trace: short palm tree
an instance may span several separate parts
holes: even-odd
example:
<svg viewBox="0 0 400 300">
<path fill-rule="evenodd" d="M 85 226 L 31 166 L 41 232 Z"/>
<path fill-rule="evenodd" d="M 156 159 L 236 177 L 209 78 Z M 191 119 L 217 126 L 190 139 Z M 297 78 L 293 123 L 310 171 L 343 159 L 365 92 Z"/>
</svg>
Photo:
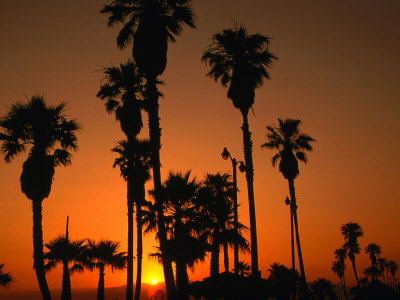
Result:
<svg viewBox="0 0 400 300">
<path fill-rule="evenodd" d="M 299 128 L 301 121 L 294 119 L 285 119 L 287 120 L 278 119 L 279 125 L 277 126 L 267 126 L 267 142 L 261 146 L 263 148 L 276 149 L 277 153 L 272 158 L 272 165 L 275 166 L 279 161 L 279 170 L 282 174 L 287 181 L 288 179 L 290 196 L 291 198 L 290 203 L 293 215 L 297 246 L 300 269 L 300 273 L 304 280 L 306 279 L 301 249 L 297 215 L 297 200 L 295 194 L 294 180 L 299 174 L 298 160 L 306 163 L 308 159 L 305 151 L 312 151 L 311 142 L 316 142 L 313 138 L 306 134 L 301 132 Z"/>
<path fill-rule="evenodd" d="M 65 103 L 54 106 L 48 106 L 43 96 L 33 96 L 27 102 L 13 104 L 6 115 L 0 119 L 0 127 L 3 131 L 0 135 L 0 141 L 2 141 L 1 152 L 5 153 L 5 161 L 9 162 L 24 151 L 29 150 L 28 158 L 24 163 L 20 179 L 22 192 L 32 201 L 33 221 L 33 253 L 34 267 L 40 290 L 44 300 L 50 300 L 51 298 L 45 275 L 44 264 L 42 218 L 42 201 L 49 196 L 56 166 L 66 166 L 71 164 L 71 151 L 78 148 L 76 135 L 80 128 L 76 120 L 67 120 L 65 116 Z"/>
<path fill-rule="evenodd" d="M 73 241 L 69 240 L 68 236 L 60 235 L 44 245 L 48 250 L 44 256 L 47 261 L 45 268 L 47 272 L 54 268 L 57 264 L 61 263 L 63 266 L 62 285 L 61 296 L 61 300 L 70 300 L 72 296 L 71 293 L 71 285 L 70 276 L 75 272 L 82 272 L 84 269 L 84 265 L 85 261 L 84 254 L 85 248 L 86 250 L 85 240 L 79 240 Z M 72 263 L 71 267 L 68 266 Z"/>
<path fill-rule="evenodd" d="M 347 257 L 347 249 L 344 247 L 343 247 L 336 249 L 334 253 L 336 261 L 335 260 L 332 267 L 332 271 L 336 274 L 337 274 L 341 282 L 342 288 L 344 292 L 345 298 L 348 299 L 346 284 L 345 277 L 345 270 L 346 268 L 345 261 Z"/>
<path fill-rule="evenodd" d="M 273 263 L 268 270 L 270 273 L 268 280 L 270 281 L 272 288 L 272 293 L 275 299 L 290 299 L 290 295 L 296 295 L 297 289 L 297 283 L 300 279 L 297 270 L 290 269 L 283 265 L 278 263 Z"/>
<path fill-rule="evenodd" d="M 246 263 L 242 261 L 239 261 L 238 264 L 238 275 L 241 276 L 248 276 L 250 275 L 251 267 Z"/>
<path fill-rule="evenodd" d="M 88 239 L 86 254 L 86 263 L 85 267 L 92 271 L 96 269 L 99 271 L 99 276 L 97 292 L 97 300 L 104 300 L 104 284 L 105 270 L 108 266 L 112 271 L 117 270 L 122 270 L 126 268 L 126 259 L 125 252 L 119 252 L 120 247 L 119 243 L 114 241 L 108 240 L 101 240 L 97 242 L 92 240 Z"/>
<path fill-rule="evenodd" d="M 150 163 L 151 147 L 149 141 L 145 140 L 132 139 L 119 142 L 118 145 L 111 150 L 119 155 L 114 162 L 114 167 L 119 166 L 122 176 L 127 183 L 128 215 L 128 253 L 127 260 L 129 272 L 133 272 L 133 239 L 132 235 L 133 231 L 133 205 L 136 204 L 137 241 L 137 270 L 135 294 L 135 299 L 139 300 L 140 296 L 141 288 L 142 258 L 143 251 L 142 228 L 142 207 L 145 201 L 145 183 L 151 178 L 150 173 L 151 161 Z M 128 281 L 132 284 L 131 289 L 133 289 L 133 274 L 128 276 Z M 127 287 L 127 297 L 132 297 L 132 292 Z"/>
<path fill-rule="evenodd" d="M 369 243 L 365 249 L 365 253 L 368 254 L 371 261 L 371 265 L 368 272 L 371 277 L 371 282 L 376 281 L 377 278 L 379 274 L 378 263 L 377 265 L 377 260 L 380 256 L 382 252 L 381 248 L 378 244 L 374 243 Z"/>
<path fill-rule="evenodd" d="M 255 93 L 255 89 L 261 86 L 264 78 L 270 79 L 267 69 L 272 65 L 272 61 L 277 58 L 269 52 L 269 38 L 259 34 L 249 34 L 244 26 L 235 25 L 234 29 L 227 29 L 220 33 L 215 33 L 212 38 L 212 42 L 203 54 L 202 59 L 212 69 L 206 74 L 216 81 L 220 81 L 223 86 L 228 87 L 227 97 L 232 100 L 234 107 L 240 110 L 243 120 L 242 128 L 243 134 L 243 142 L 249 205 L 251 244 L 251 261 L 252 275 L 259 277 L 257 237 L 255 207 L 253 182 L 254 180 L 254 174 L 251 133 L 249 129 L 248 114 L 254 103 Z"/>
<path fill-rule="evenodd" d="M 210 272 L 210 276 L 215 278 L 219 273 L 219 259 L 220 247 L 223 247 L 224 253 L 224 266 L 225 272 L 229 272 L 228 245 L 233 246 L 237 244 L 242 251 L 247 251 L 249 248 L 247 240 L 242 236 L 242 231 L 248 228 L 239 222 L 237 223 L 238 230 L 235 230 L 234 213 L 234 208 L 233 199 L 235 191 L 232 181 L 230 179 L 230 175 L 226 174 L 217 173 L 215 174 L 207 174 L 203 182 L 203 187 L 200 189 L 198 199 L 202 209 L 203 225 L 207 228 L 211 251 Z"/>
<path fill-rule="evenodd" d="M 171 261 L 166 257 L 167 235 L 164 224 L 161 200 L 158 195 L 162 185 L 160 167 L 161 132 L 158 101 L 160 94 L 157 88 L 158 81 L 157 77 L 163 73 L 166 67 L 168 43 L 175 41 L 175 37 L 181 33 L 185 24 L 194 28 L 194 17 L 191 6 L 192 0 L 114 0 L 109 4 L 105 5 L 100 12 L 109 15 L 108 27 L 122 22 L 123 26 L 117 37 L 117 46 L 122 49 L 133 43 L 133 57 L 138 65 L 139 71 L 145 75 L 146 81 L 147 106 L 149 117 L 149 133 L 152 149 L 153 176 L 157 214 L 157 225 L 165 279 L 168 298 L 172 299 L 175 294 L 175 286 Z"/>
<path fill-rule="evenodd" d="M 105 101 L 105 106 L 108 113 L 114 113 L 117 121 L 120 123 L 120 126 L 127 138 L 126 144 L 131 144 L 130 148 L 133 150 L 135 144 L 137 147 L 136 138 L 143 126 L 141 111 L 144 106 L 144 95 L 143 76 L 138 70 L 137 66 L 133 61 L 129 60 L 128 62 L 117 67 L 108 67 L 104 69 L 105 78 L 96 96 Z M 128 228 L 128 244 L 127 267 L 127 280 L 126 299 L 131 300 L 133 296 L 133 209 L 135 198 L 140 198 L 142 188 L 136 189 L 131 185 L 134 181 L 132 172 L 126 172 L 124 179 L 129 183 L 127 188 Z M 125 155 L 125 165 L 131 165 L 135 163 L 128 161 L 134 158 L 129 155 Z M 119 148 L 117 146 L 113 151 Z"/>
<path fill-rule="evenodd" d="M 337 296 L 334 290 L 334 285 L 328 280 L 324 278 L 318 278 L 316 281 L 312 282 L 310 286 L 314 293 L 315 297 L 314 299 L 319 300 L 323 300 L 327 299 L 329 300 L 333 300 L 337 299 Z"/>
<path fill-rule="evenodd" d="M 11 273 L 3 273 L 3 270 L 4 264 L 0 264 L 0 286 L 5 287 L 5 288 L 10 287 L 10 286 L 15 280 Z"/>
<path fill-rule="evenodd" d="M 344 247 L 347 249 L 348 257 L 352 264 L 353 269 L 357 284 L 358 287 L 359 285 L 359 281 L 356 268 L 355 260 L 355 256 L 360 253 L 361 249 L 358 242 L 358 239 L 363 236 L 363 231 L 361 226 L 357 223 L 353 222 L 349 222 L 341 226 L 341 231 L 345 241 Z"/>
<path fill-rule="evenodd" d="M 387 262 L 387 268 L 390 273 L 391 277 L 391 280 L 390 279 L 389 282 L 391 281 L 392 286 L 394 287 L 394 286 L 396 282 L 396 272 L 397 272 L 399 268 L 396 262 L 391 260 Z"/>
</svg>

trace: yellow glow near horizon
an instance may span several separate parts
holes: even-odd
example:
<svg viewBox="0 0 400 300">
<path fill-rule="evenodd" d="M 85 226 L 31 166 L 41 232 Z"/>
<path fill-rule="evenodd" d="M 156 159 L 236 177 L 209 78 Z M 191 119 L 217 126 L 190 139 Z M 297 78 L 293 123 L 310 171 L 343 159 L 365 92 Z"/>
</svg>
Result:
<svg viewBox="0 0 400 300">
<path fill-rule="evenodd" d="M 152 285 L 155 285 L 159 282 L 155 279 L 152 279 L 151 282 Z"/>
</svg>

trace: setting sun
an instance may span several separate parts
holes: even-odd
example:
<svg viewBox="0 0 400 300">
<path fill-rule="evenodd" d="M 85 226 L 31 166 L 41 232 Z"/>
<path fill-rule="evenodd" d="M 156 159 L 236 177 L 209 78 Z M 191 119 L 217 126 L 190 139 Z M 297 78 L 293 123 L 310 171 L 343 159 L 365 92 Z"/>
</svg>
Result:
<svg viewBox="0 0 400 300">
<path fill-rule="evenodd" d="M 151 282 L 152 285 L 154 285 L 158 283 L 158 281 L 156 279 L 152 279 Z"/>
</svg>

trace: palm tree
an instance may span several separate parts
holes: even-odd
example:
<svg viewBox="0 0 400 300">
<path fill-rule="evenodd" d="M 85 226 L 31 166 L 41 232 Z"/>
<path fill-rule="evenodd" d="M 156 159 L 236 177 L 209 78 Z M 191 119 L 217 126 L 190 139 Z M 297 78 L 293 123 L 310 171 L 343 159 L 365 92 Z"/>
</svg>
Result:
<svg viewBox="0 0 400 300">
<path fill-rule="evenodd" d="M 139 71 L 145 75 L 146 81 L 147 106 L 149 117 L 149 133 L 152 149 L 153 178 L 157 213 L 157 219 L 158 235 L 160 244 L 167 294 L 170 299 L 174 298 L 175 286 L 171 262 L 166 255 L 167 234 L 164 226 L 162 202 L 158 194 L 161 187 L 160 157 L 161 141 L 161 134 L 158 99 L 160 94 L 157 88 L 158 81 L 157 77 L 163 73 L 166 67 L 168 42 L 175 42 L 175 36 L 181 34 L 184 24 L 194 28 L 194 17 L 191 6 L 192 0 L 115 0 L 104 6 L 100 13 L 109 14 L 108 27 L 122 22 L 123 26 L 117 37 L 117 46 L 122 49 L 128 46 L 133 41 L 133 57 L 138 65 Z"/>
<path fill-rule="evenodd" d="M 16 156 L 29 149 L 28 159 L 24 162 L 20 179 L 22 192 L 32 201 L 33 221 L 33 253 L 34 267 L 40 290 L 44 300 L 50 300 L 51 298 L 45 275 L 44 264 L 42 218 L 42 201 L 49 196 L 56 166 L 66 166 L 71 164 L 71 151 L 78 149 L 76 134 L 80 128 L 76 120 L 67 120 L 64 113 L 66 107 L 63 103 L 56 106 L 48 106 L 43 96 L 33 96 L 25 103 L 17 103 L 12 105 L 7 114 L 0 119 L 0 126 L 4 133 L 0 133 L 0 139 L 3 143 L 0 150 L 5 154 L 5 161 L 9 162 Z"/>
<path fill-rule="evenodd" d="M 296 270 L 290 269 L 283 265 L 278 263 L 273 263 L 268 270 L 270 272 L 270 276 L 268 278 L 272 286 L 272 291 L 273 295 L 277 300 L 282 299 L 290 299 L 290 295 L 296 295 L 296 284 L 299 279 L 299 275 Z"/>
<path fill-rule="evenodd" d="M 269 52 L 269 38 L 259 34 L 249 34 L 244 26 L 238 26 L 236 23 L 234 29 L 227 29 L 220 33 L 215 33 L 212 38 L 212 42 L 203 54 L 202 59 L 212 69 L 206 74 L 216 81 L 221 81 L 221 84 L 225 87 L 229 85 L 227 97 L 232 100 L 234 107 L 240 110 L 243 120 L 242 130 L 243 136 L 244 155 L 249 204 L 251 243 L 251 267 L 253 276 L 260 277 L 258 265 L 257 235 L 253 181 L 254 181 L 254 169 L 253 165 L 251 133 L 249 129 L 248 116 L 249 109 L 254 105 L 255 89 L 261 86 L 264 78 L 270 79 L 267 70 L 272 64 L 272 60 L 277 58 Z"/>
<path fill-rule="evenodd" d="M 336 249 L 334 253 L 336 261 L 335 260 L 332 267 L 332 271 L 336 274 L 337 274 L 341 282 L 342 287 L 345 295 L 345 298 L 348 299 L 346 284 L 345 277 L 345 270 L 346 268 L 345 261 L 347 257 L 347 249 L 344 247 L 343 247 Z"/>
<path fill-rule="evenodd" d="M 238 275 L 241 276 L 249 276 L 251 268 L 250 267 L 248 264 L 242 261 L 239 261 L 238 264 Z"/>
<path fill-rule="evenodd" d="M 378 244 L 374 243 L 369 243 L 365 249 L 365 253 L 368 254 L 371 261 L 371 265 L 367 272 L 371 277 L 372 282 L 376 281 L 377 277 L 379 274 L 378 266 L 377 264 L 377 260 L 380 256 L 382 252 L 381 248 Z"/>
<path fill-rule="evenodd" d="M 10 287 L 10 286 L 15 280 L 11 273 L 3 273 L 3 270 L 4 264 L 0 264 L 0 286 L 5 287 L 5 288 Z"/>
<path fill-rule="evenodd" d="M 391 282 L 392 280 L 392 285 L 394 286 L 396 282 L 396 277 L 395 279 L 396 272 L 397 272 L 399 268 L 396 262 L 394 261 L 388 261 L 388 269 L 391 275 L 392 279 Z"/>
<path fill-rule="evenodd" d="M 333 300 L 337 299 L 337 296 L 334 290 L 334 285 L 328 280 L 324 278 L 318 278 L 317 280 L 313 282 L 310 286 L 313 291 L 315 295 L 315 299 L 318 300 L 325 300 L 327 296 L 328 300 Z"/>
<path fill-rule="evenodd" d="M 291 198 L 290 203 L 293 215 L 300 269 L 300 273 L 304 280 L 306 279 L 304 268 L 300 242 L 297 214 L 297 206 L 295 192 L 294 180 L 299 174 L 298 160 L 307 163 L 307 156 L 305 151 L 312 151 L 313 149 L 310 143 L 316 141 L 308 135 L 301 132 L 299 128 L 301 121 L 294 119 L 288 119 L 284 120 L 278 119 L 279 126 L 267 126 L 267 142 L 261 146 L 264 148 L 275 149 L 278 151 L 272 158 L 272 165 L 275 166 L 279 161 L 279 170 L 282 174 L 287 181 L 288 179 L 290 196 Z"/>
<path fill-rule="evenodd" d="M 71 295 L 71 285 L 70 276 L 75 272 L 82 272 L 84 269 L 84 252 L 86 248 L 85 240 L 70 241 L 67 235 L 60 235 L 49 242 L 45 244 L 48 251 L 44 256 L 48 263 L 45 266 L 46 271 L 49 271 L 55 267 L 60 262 L 63 266 L 62 285 L 61 296 L 61 300 L 70 300 L 72 296 Z M 68 266 L 70 263 L 74 264 L 70 267 Z"/>
<path fill-rule="evenodd" d="M 345 241 L 344 247 L 347 249 L 348 253 L 348 257 L 352 264 L 353 269 L 357 284 L 358 287 L 359 285 L 359 281 L 356 268 L 355 259 L 355 255 L 359 254 L 361 250 L 357 239 L 363 236 L 363 232 L 361 226 L 357 223 L 350 222 L 341 226 L 341 231 Z"/>
<path fill-rule="evenodd" d="M 105 106 L 108 113 L 115 113 L 116 120 L 119 122 L 122 130 L 127 137 L 127 143 L 132 144 L 130 148 L 134 149 L 138 144 L 135 139 L 143 126 L 141 110 L 144 106 L 143 95 L 143 75 L 139 73 L 136 64 L 129 60 L 128 62 L 117 67 L 108 67 L 104 69 L 105 79 L 96 96 L 105 101 Z M 127 182 L 128 236 L 127 274 L 126 300 L 131 300 L 133 296 L 133 209 L 135 198 L 144 198 L 141 194 L 142 188 L 139 182 L 136 188 L 131 184 L 134 182 L 133 174 L 125 169 L 125 177 L 121 169 L 121 174 Z M 133 158 L 132 154 L 125 156 L 124 160 L 126 165 L 131 165 L 136 162 L 129 162 Z M 119 148 L 117 146 L 113 151 Z"/>
<path fill-rule="evenodd" d="M 101 240 L 97 242 L 92 240 L 88 239 L 88 243 L 86 253 L 86 257 L 87 261 L 85 266 L 92 271 L 96 269 L 100 270 L 99 271 L 99 276 L 97 292 L 97 300 L 104 300 L 104 282 L 105 272 L 104 272 L 107 267 L 111 268 L 112 272 L 115 270 L 122 270 L 126 268 L 126 259 L 125 252 L 119 252 L 120 247 L 119 243 L 114 241 L 108 240 Z"/>
<path fill-rule="evenodd" d="M 238 230 L 235 230 L 234 209 L 233 199 L 235 190 L 229 174 L 215 173 L 217 174 L 207 174 L 203 183 L 203 187 L 200 189 L 198 198 L 202 211 L 203 224 L 207 227 L 210 243 L 211 253 L 210 272 L 210 276 L 215 278 L 219 273 L 219 256 L 220 248 L 222 245 L 224 252 L 224 266 L 225 272 L 229 272 L 228 245 L 233 246 L 237 244 L 242 251 L 248 250 L 248 243 L 241 233 L 246 227 L 238 221 Z"/>
<path fill-rule="evenodd" d="M 135 300 L 139 300 L 140 296 L 141 288 L 142 258 L 143 249 L 142 230 L 142 206 L 145 201 L 145 183 L 151 178 L 150 173 L 150 158 L 151 148 L 148 140 L 140 140 L 134 139 L 131 141 L 121 141 L 112 151 L 120 155 L 116 158 L 113 167 L 119 166 L 121 173 L 121 175 L 127 183 L 128 197 L 128 232 L 133 234 L 133 204 L 136 204 L 137 241 L 137 270 L 135 294 Z M 132 234 L 128 234 L 128 267 L 132 268 L 133 258 L 133 239 Z M 132 277 L 132 286 L 133 284 L 133 273 L 131 278 L 129 275 L 129 283 Z M 127 297 L 132 297 L 130 293 L 132 293 L 127 291 Z"/>
</svg>

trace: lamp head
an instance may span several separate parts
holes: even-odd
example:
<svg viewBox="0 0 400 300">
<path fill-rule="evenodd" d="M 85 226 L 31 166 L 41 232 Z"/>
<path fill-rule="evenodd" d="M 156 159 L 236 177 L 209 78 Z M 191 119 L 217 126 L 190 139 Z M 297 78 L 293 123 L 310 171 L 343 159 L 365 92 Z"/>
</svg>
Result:
<svg viewBox="0 0 400 300">
<path fill-rule="evenodd" d="M 286 205 L 289 205 L 291 201 L 290 201 L 288 197 L 286 197 L 285 202 Z"/>
<path fill-rule="evenodd" d="M 244 161 L 240 161 L 239 163 L 239 167 L 238 167 L 240 172 L 242 173 L 246 171 L 246 165 L 242 162 Z"/>
<path fill-rule="evenodd" d="M 224 149 L 222 153 L 221 154 L 223 159 L 226 160 L 230 157 L 230 154 L 226 147 L 224 147 Z"/>
</svg>

